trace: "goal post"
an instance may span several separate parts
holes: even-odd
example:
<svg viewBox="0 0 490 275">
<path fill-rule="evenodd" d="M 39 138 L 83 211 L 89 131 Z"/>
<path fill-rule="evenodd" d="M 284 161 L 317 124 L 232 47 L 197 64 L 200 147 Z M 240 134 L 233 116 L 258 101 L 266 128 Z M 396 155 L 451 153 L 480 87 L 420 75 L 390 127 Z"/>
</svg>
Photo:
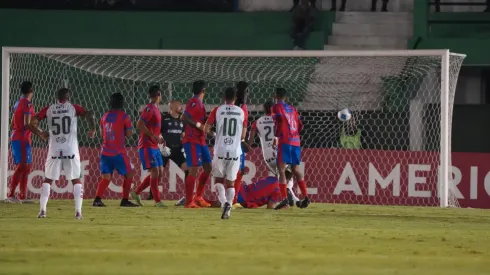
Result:
<svg viewBox="0 0 490 275">
<path fill-rule="evenodd" d="M 193 81 L 202 79 L 208 82 L 205 104 L 208 112 L 220 103 L 223 89 L 239 81 L 246 81 L 250 83 L 249 101 L 251 122 L 262 114 L 262 103 L 271 99 L 275 87 L 285 87 L 288 91 L 288 99 L 299 111 L 306 126 L 302 134 L 302 168 L 314 200 L 318 202 L 390 205 L 457 206 L 461 194 L 452 183 L 451 160 L 451 124 L 455 90 L 458 77 L 465 55 L 451 53 L 447 50 L 312 51 L 220 51 L 41 48 L 3 47 L 2 52 L 2 70 L 0 200 L 5 198 L 13 167 L 9 139 L 9 124 L 14 104 L 19 98 L 18 85 L 25 80 L 33 82 L 35 92 L 33 102 L 36 111 L 53 102 L 56 90 L 62 87 L 71 88 L 71 101 L 94 111 L 98 119 L 107 109 L 107 99 L 112 92 L 122 92 L 126 98 L 125 109 L 135 124 L 140 110 L 147 102 L 146 91 L 150 85 L 159 84 L 163 92 L 163 100 L 177 99 L 185 103 L 192 95 L 191 89 Z M 85 138 L 86 124 L 81 122 L 79 134 L 83 181 L 87 198 L 91 198 L 95 192 L 99 171 L 100 137 L 92 140 Z M 28 181 L 29 197 L 38 196 L 43 174 L 43 167 L 46 154 L 46 144 L 33 136 L 33 168 Z M 183 193 L 183 173 L 172 163 L 167 167 L 161 187 L 165 199 L 178 199 Z M 243 180 L 248 184 L 267 174 L 259 148 L 255 148 L 247 157 L 247 174 Z M 139 177 L 143 177 L 136 149 L 137 139 L 136 135 L 127 142 L 128 153 Z M 53 187 L 53 197 L 60 199 L 70 198 L 71 183 L 62 180 Z M 108 198 L 119 199 L 121 182 L 116 176 L 107 193 Z M 348 108 L 353 112 L 353 119 L 343 123 L 336 119 L 337 110 Z M 167 102 L 161 102 L 160 110 L 167 111 Z M 356 146 L 346 146 L 357 136 Z"/>
</svg>

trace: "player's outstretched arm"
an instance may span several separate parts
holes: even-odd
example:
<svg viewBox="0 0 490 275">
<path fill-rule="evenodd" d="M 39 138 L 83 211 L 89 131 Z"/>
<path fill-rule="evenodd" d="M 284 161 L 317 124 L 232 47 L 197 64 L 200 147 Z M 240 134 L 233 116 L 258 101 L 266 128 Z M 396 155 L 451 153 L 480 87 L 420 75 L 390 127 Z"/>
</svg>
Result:
<svg viewBox="0 0 490 275">
<path fill-rule="evenodd" d="M 250 147 L 249 143 L 247 143 L 245 139 L 246 139 L 246 137 L 247 129 L 245 125 L 242 130 L 241 138 L 241 142 L 243 150 L 246 152 L 244 153 L 248 153 L 250 149 Z"/>
<path fill-rule="evenodd" d="M 216 121 L 216 115 L 218 107 L 217 107 L 213 109 L 208 118 L 203 128 L 204 133 L 205 133 L 209 136 L 215 136 L 215 132 L 211 131 L 212 124 L 213 126 Z"/>
<path fill-rule="evenodd" d="M 83 116 L 85 120 L 86 119 L 89 125 L 89 137 L 94 137 L 95 131 L 96 131 L 96 127 L 95 118 L 92 112 L 93 111 L 88 110 L 83 113 L 82 118 Z"/>
<path fill-rule="evenodd" d="M 255 128 L 252 125 L 252 129 L 251 129 L 248 141 L 248 145 L 251 146 L 254 144 L 255 138 L 257 132 Z"/>
<path fill-rule="evenodd" d="M 181 119 L 184 123 L 196 128 L 202 131 L 204 131 L 204 125 L 198 122 L 197 123 L 186 113 L 184 113 L 181 117 Z"/>
<path fill-rule="evenodd" d="M 39 137 L 43 140 L 45 141 L 48 139 L 49 135 L 49 133 L 41 130 L 38 126 L 40 120 L 38 116 L 35 116 L 31 118 L 29 122 L 28 127 L 34 135 L 38 136 Z"/>
</svg>

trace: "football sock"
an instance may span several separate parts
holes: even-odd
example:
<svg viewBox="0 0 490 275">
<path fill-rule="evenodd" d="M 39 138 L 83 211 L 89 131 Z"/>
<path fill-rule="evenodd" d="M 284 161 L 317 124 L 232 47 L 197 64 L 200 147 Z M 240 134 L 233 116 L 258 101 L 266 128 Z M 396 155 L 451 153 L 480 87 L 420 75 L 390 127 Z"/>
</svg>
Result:
<svg viewBox="0 0 490 275">
<path fill-rule="evenodd" d="M 18 165 L 12 176 L 10 184 L 10 188 L 9 192 L 8 197 L 14 197 L 15 195 L 15 191 L 19 183 L 20 182 L 24 167 L 22 163 Z"/>
<path fill-rule="evenodd" d="M 136 187 L 135 193 L 139 195 L 140 194 L 147 188 L 148 188 L 149 185 L 150 187 L 150 176 L 149 174 L 137 188 Z"/>
<path fill-rule="evenodd" d="M 160 202 L 160 193 L 158 189 L 159 178 L 158 177 L 156 178 L 151 178 L 150 181 L 150 187 L 153 197 L 153 198 L 155 202 L 156 203 Z"/>
<path fill-rule="evenodd" d="M 185 180 L 185 194 L 186 204 L 190 204 L 193 200 L 193 197 L 196 179 L 195 177 L 189 174 Z"/>
<path fill-rule="evenodd" d="M 300 200 L 295 194 L 293 190 L 294 184 L 293 180 L 292 179 L 288 181 L 287 185 L 287 189 L 289 189 L 292 195 L 292 197 L 295 202 Z"/>
<path fill-rule="evenodd" d="M 28 177 L 30 173 L 31 169 L 31 164 L 24 164 L 24 168 L 22 174 L 20 182 L 19 199 L 23 200 L 26 199 L 27 189 L 27 185 Z"/>
<path fill-rule="evenodd" d="M 307 193 L 307 189 L 306 184 L 304 180 L 300 180 L 299 182 L 298 180 L 298 187 L 299 187 L 301 192 L 303 196 L 307 196 L 308 195 Z"/>
<path fill-rule="evenodd" d="M 102 198 L 105 192 L 105 191 L 108 187 L 110 183 L 111 182 L 107 179 L 102 178 L 99 182 L 97 187 L 96 196 L 97 197 Z"/>
<path fill-rule="evenodd" d="M 228 187 L 226 190 L 226 201 L 231 205 L 233 204 L 233 200 L 235 195 L 235 188 L 233 187 Z"/>
<path fill-rule="evenodd" d="M 287 185 L 285 184 L 281 184 L 281 183 L 279 184 L 280 190 L 280 191 L 282 199 L 288 198 L 287 197 Z"/>
<path fill-rule="evenodd" d="M 76 183 L 78 184 L 74 184 L 73 190 L 73 194 L 75 202 L 75 211 L 81 213 L 83 201 L 83 188 L 81 183 Z"/>
<path fill-rule="evenodd" d="M 124 199 L 128 200 L 132 182 L 132 178 L 125 178 L 123 183 L 122 190 L 122 199 Z"/>
<path fill-rule="evenodd" d="M 221 183 L 216 183 L 215 185 L 218 195 L 218 199 L 221 204 L 223 207 L 227 200 L 226 197 L 226 193 L 224 185 Z"/>
<path fill-rule="evenodd" d="M 209 178 L 210 174 L 204 171 L 200 174 L 198 181 L 198 184 L 196 192 L 196 196 L 198 197 L 202 197 L 203 195 L 206 183 Z"/>
<path fill-rule="evenodd" d="M 243 176 L 241 172 L 238 172 L 237 177 L 234 183 L 235 192 L 235 196 L 233 202 L 234 205 L 237 201 L 237 196 L 239 192 L 241 185 Z"/>
<path fill-rule="evenodd" d="M 47 204 L 49 199 L 51 186 L 49 183 L 43 183 L 42 188 L 41 186 L 40 204 L 40 211 L 46 211 Z"/>
</svg>

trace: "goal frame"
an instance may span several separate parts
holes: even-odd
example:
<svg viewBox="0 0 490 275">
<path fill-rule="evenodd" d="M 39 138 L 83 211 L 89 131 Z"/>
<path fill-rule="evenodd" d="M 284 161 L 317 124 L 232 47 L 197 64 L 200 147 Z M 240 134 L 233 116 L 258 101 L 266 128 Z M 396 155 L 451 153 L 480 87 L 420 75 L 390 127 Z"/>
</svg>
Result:
<svg viewBox="0 0 490 275">
<path fill-rule="evenodd" d="M 434 50 L 368 50 L 324 51 L 247 51 L 225 50 L 150 50 L 128 49 L 98 49 L 76 48 L 54 48 L 32 47 L 2 47 L 2 91 L 1 118 L 3 122 L 0 127 L 1 140 L 0 147 L 0 201 L 7 197 L 8 161 L 8 150 L 10 107 L 10 54 L 55 54 L 78 55 L 106 55 L 129 56 L 163 56 L 206 57 L 322 57 L 404 57 L 441 56 L 441 106 L 440 115 L 441 119 L 440 146 L 440 164 L 439 185 L 440 207 L 449 207 L 449 195 L 450 157 L 449 153 L 450 121 L 449 113 L 450 109 L 449 103 L 450 85 L 450 55 L 463 56 L 467 55 L 451 53 L 448 49 Z"/>
</svg>

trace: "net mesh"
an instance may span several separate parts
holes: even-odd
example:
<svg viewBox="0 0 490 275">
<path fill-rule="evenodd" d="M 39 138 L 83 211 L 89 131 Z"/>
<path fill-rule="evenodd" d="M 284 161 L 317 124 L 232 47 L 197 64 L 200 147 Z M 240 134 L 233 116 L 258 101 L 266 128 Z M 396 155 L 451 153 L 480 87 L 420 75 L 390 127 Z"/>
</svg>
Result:
<svg viewBox="0 0 490 275">
<path fill-rule="evenodd" d="M 152 56 L 118 56 L 11 54 L 10 65 L 10 110 L 19 97 L 16 89 L 22 81 L 28 80 L 34 83 L 35 94 L 33 101 L 36 111 L 54 102 L 56 92 L 61 86 L 72 89 L 71 101 L 93 111 L 98 120 L 108 108 L 108 98 L 112 92 L 122 92 L 126 99 L 125 109 L 135 124 L 142 106 L 148 102 L 147 93 L 149 86 L 159 84 L 164 92 L 161 110 L 165 113 L 168 100 L 179 99 L 185 104 L 192 95 L 191 83 L 199 78 L 209 83 L 204 101 L 208 112 L 221 101 L 221 91 L 239 81 L 246 81 L 250 84 L 248 99 L 251 123 L 262 114 L 261 104 L 271 99 L 275 87 L 285 87 L 289 93 L 288 101 L 298 109 L 305 125 L 302 134 L 302 168 L 314 202 L 434 206 L 439 205 L 438 188 L 438 174 L 440 159 L 441 56 L 408 57 L 404 56 L 348 57 L 260 57 Z M 94 198 L 99 175 L 100 135 L 94 139 L 87 139 L 87 124 L 82 121 L 79 125 L 79 141 L 86 198 Z M 29 198 L 39 196 L 47 150 L 45 143 L 33 136 L 33 170 L 28 179 Z M 169 163 L 161 186 L 164 199 L 178 199 L 184 193 L 183 174 L 175 164 Z M 257 139 L 254 149 L 247 155 L 245 183 L 251 183 L 268 174 Z M 463 57 L 450 56 L 450 120 L 456 84 Z M 141 169 L 137 148 L 137 134 L 127 141 L 128 154 L 136 170 L 138 179 L 146 175 Z M 53 199 L 71 198 L 72 183 L 62 179 L 53 186 Z M 116 175 L 106 194 L 107 198 L 120 199 L 122 180 Z M 337 111 L 348 107 L 354 116 L 349 122 L 337 120 Z M 450 205 L 457 206 L 458 190 L 450 184 Z M 14 169 L 13 161 L 9 152 L 9 177 Z M 42 122 L 40 128 L 47 129 Z M 208 189 L 207 196 L 213 196 Z"/>
</svg>

